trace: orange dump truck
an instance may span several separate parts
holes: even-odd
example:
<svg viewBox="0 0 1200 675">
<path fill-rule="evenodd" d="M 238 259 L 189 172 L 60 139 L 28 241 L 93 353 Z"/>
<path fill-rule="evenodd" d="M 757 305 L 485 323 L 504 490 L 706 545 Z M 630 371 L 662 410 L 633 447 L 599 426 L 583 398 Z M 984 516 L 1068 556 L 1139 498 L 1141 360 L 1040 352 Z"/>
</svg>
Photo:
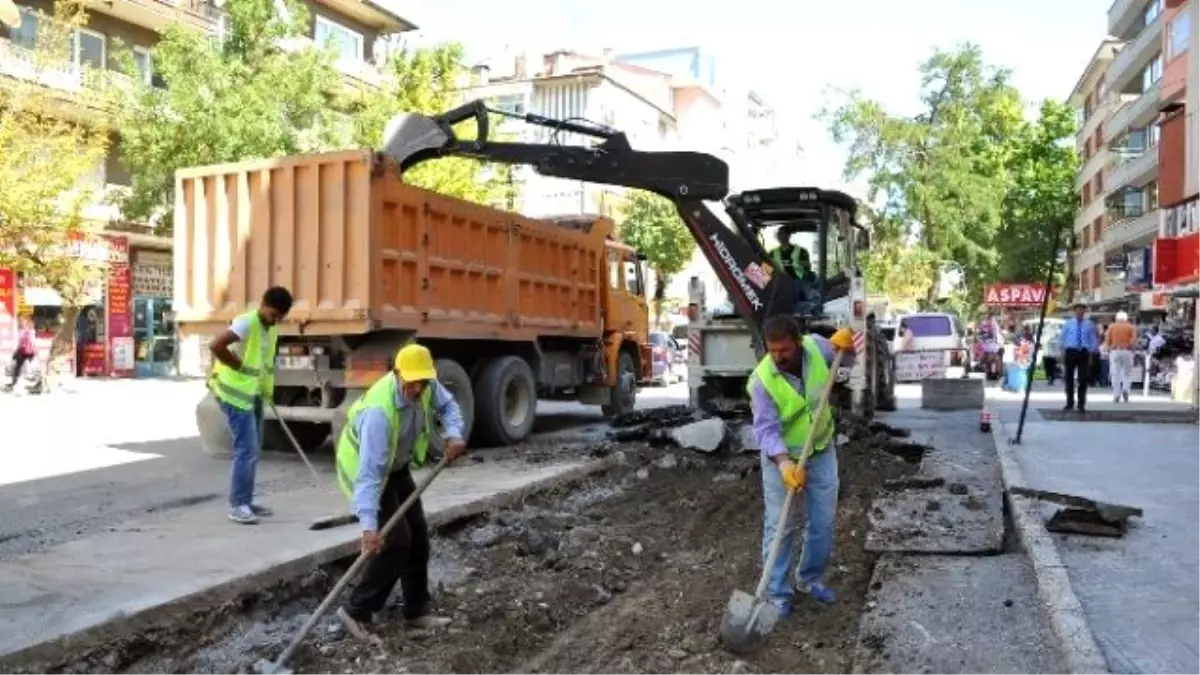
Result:
<svg viewBox="0 0 1200 675">
<path fill-rule="evenodd" d="M 390 370 L 396 350 L 414 337 L 434 353 L 440 380 L 456 396 L 475 441 L 501 445 L 523 440 L 533 429 L 538 398 L 569 398 L 604 407 L 606 415 L 631 409 L 637 382 L 650 368 L 644 270 L 636 251 L 614 239 L 612 221 L 602 216 L 540 221 L 404 185 L 387 161 L 368 151 L 345 151 L 188 169 L 177 172 L 174 228 L 175 310 L 180 339 L 180 369 L 187 374 L 205 376 L 212 365 L 207 343 L 274 284 L 290 288 L 296 302 L 280 331 L 274 402 L 279 414 L 310 448 L 341 429 L 348 408 L 359 394 Z M 196 411 L 202 438 L 209 452 L 227 451 L 230 444 L 223 417 L 210 394 Z M 282 449 L 289 443 L 268 409 L 265 445 Z"/>
</svg>

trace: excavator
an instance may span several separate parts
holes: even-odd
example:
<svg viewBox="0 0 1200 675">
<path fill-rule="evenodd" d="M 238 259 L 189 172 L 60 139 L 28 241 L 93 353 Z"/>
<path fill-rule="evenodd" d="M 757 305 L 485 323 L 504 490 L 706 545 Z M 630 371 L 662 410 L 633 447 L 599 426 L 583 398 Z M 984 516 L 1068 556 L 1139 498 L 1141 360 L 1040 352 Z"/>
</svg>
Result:
<svg viewBox="0 0 1200 675">
<path fill-rule="evenodd" d="M 689 314 L 689 385 L 694 406 L 715 411 L 744 397 L 746 379 L 766 350 L 761 329 L 768 318 L 780 314 L 794 315 L 812 333 L 828 336 L 843 325 L 855 330 L 858 357 L 853 368 L 838 370 L 834 398 L 839 408 L 869 418 L 875 410 L 895 409 L 891 359 L 884 336 L 867 317 L 865 281 L 856 261 L 857 252 L 869 246 L 869 233 L 856 222 L 856 201 L 845 193 L 809 187 L 777 188 L 729 194 L 729 165 L 711 154 L 683 151 L 639 151 L 632 147 L 625 133 L 587 121 L 558 120 L 531 113 L 520 115 L 491 109 L 478 99 L 438 115 L 400 113 L 386 125 L 381 153 L 402 173 L 421 163 L 446 157 L 471 158 L 486 162 L 528 166 L 544 176 L 639 189 L 665 197 L 673 204 L 728 295 L 731 312 L 708 311 L 701 283 L 691 279 Z M 816 250 L 813 276 L 804 280 L 776 267 L 761 238 L 780 226 L 811 237 Z M 550 144 L 490 140 L 488 128 L 496 114 L 550 129 Z M 565 145 L 554 142 L 563 132 L 597 140 L 593 146 Z M 468 138 L 459 137 L 454 128 L 473 121 L 476 129 Z M 720 202 L 733 226 L 727 225 L 708 204 Z"/>
</svg>

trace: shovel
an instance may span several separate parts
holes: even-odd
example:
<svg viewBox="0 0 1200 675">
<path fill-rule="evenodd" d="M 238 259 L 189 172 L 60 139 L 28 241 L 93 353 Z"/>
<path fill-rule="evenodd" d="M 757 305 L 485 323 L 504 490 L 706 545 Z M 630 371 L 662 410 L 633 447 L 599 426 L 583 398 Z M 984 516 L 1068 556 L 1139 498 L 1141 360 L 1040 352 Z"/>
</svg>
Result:
<svg viewBox="0 0 1200 675">
<path fill-rule="evenodd" d="M 731 596 L 722 621 L 720 632 L 722 643 L 730 651 L 737 653 L 747 650 L 759 642 L 772 631 L 779 619 L 779 609 L 765 597 L 770 574 L 781 551 L 792 503 L 797 491 L 788 490 L 772 540 L 768 555 L 756 590 L 753 595 L 736 589 Z M 831 391 L 836 379 L 831 372 L 820 394 L 814 418 L 819 418 L 827 406 Z M 806 441 L 798 461 L 801 466 L 805 464 L 813 450 L 815 435 L 811 433 Z M 833 363 L 840 364 L 847 351 L 838 349 Z"/>
<path fill-rule="evenodd" d="M 361 553 L 308 619 L 275 662 L 261 660 L 255 664 L 254 671 L 263 675 L 289 674 L 294 671 L 285 667 L 303 641 L 318 623 L 331 609 L 346 588 L 357 575 L 370 557 L 367 553 Z M 389 533 L 421 496 L 437 476 L 450 463 L 444 456 L 421 481 L 413 492 L 400 506 L 384 525 L 380 532 L 380 538 L 385 541 Z"/>
</svg>

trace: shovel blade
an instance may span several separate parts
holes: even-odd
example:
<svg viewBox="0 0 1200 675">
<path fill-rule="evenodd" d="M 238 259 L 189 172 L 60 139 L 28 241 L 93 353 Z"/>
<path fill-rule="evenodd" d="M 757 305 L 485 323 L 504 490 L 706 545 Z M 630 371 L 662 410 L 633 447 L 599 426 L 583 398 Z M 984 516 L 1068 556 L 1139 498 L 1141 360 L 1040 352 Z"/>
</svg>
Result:
<svg viewBox="0 0 1200 675">
<path fill-rule="evenodd" d="M 745 592 L 735 590 L 731 596 L 721 626 L 721 640 L 726 649 L 735 653 L 746 651 L 757 645 L 772 631 L 779 620 L 779 609 L 771 602 L 759 599 Z"/>
<path fill-rule="evenodd" d="M 391 118 L 384 130 L 382 149 L 385 155 L 397 162 L 401 168 L 406 168 L 420 160 L 426 158 L 447 145 L 451 138 L 437 121 L 429 116 L 416 113 L 400 113 Z"/>
</svg>

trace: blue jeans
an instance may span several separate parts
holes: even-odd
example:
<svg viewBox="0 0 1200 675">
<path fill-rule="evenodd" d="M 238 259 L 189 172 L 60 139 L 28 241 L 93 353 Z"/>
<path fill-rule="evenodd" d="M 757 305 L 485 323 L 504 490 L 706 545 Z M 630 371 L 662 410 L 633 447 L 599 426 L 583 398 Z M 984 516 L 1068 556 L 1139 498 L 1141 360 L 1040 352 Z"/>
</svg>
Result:
<svg viewBox="0 0 1200 675">
<path fill-rule="evenodd" d="M 256 471 L 262 444 L 262 402 L 257 400 L 254 410 L 243 410 L 219 400 L 220 406 L 226 417 L 233 440 L 231 480 L 229 505 L 234 508 L 252 505 Z"/>
<path fill-rule="evenodd" d="M 803 585 L 819 581 L 827 569 L 832 549 L 839 488 L 838 467 L 836 449 L 832 443 L 825 451 L 809 458 L 806 467 L 806 484 L 802 494 L 807 517 L 800 563 L 796 569 L 794 582 Z M 795 593 L 789 575 L 795 550 L 795 530 L 799 507 L 794 498 L 780 553 L 770 574 L 767 590 L 767 597 L 778 604 L 790 603 Z M 763 454 L 761 459 L 764 500 L 764 522 L 762 548 L 762 558 L 765 565 L 787 491 L 777 466 Z"/>
</svg>

